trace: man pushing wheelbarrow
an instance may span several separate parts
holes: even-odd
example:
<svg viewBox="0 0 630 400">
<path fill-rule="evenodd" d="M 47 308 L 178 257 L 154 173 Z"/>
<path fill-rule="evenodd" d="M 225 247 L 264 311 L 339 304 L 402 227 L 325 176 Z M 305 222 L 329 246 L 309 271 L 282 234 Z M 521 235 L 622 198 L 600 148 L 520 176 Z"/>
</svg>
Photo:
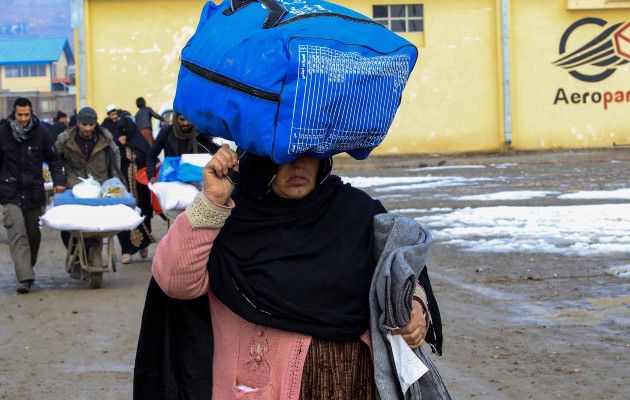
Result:
<svg viewBox="0 0 630 400">
<path fill-rule="evenodd" d="M 110 132 L 98 124 L 96 111 L 90 107 L 82 107 L 77 116 L 78 126 L 67 129 L 59 136 L 56 143 L 56 148 L 62 159 L 67 182 L 66 187 L 72 189 L 90 176 L 100 184 L 111 178 L 117 178 L 124 184 L 125 180 L 120 169 L 121 160 L 119 150 Z M 111 248 L 111 236 L 103 236 L 103 234 L 89 235 L 87 233 L 79 234 L 82 230 L 68 230 L 61 230 L 61 236 L 65 246 L 69 249 L 69 254 L 76 254 L 72 258 L 73 262 L 68 271 L 71 277 L 79 279 L 82 275 L 81 270 L 90 272 L 90 269 L 103 269 L 103 263 L 102 250 L 104 237 L 108 237 L 108 248 Z M 108 266 L 112 261 L 112 255 L 108 253 Z M 100 283 L 96 282 L 93 286 L 100 287 Z"/>
</svg>

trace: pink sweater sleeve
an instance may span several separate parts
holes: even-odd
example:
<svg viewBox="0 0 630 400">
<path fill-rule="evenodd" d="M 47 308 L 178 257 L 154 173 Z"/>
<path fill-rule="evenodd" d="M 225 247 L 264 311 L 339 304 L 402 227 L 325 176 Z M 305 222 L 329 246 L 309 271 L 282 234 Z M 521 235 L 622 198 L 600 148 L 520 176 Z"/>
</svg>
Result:
<svg viewBox="0 0 630 400">
<path fill-rule="evenodd" d="M 207 269 L 208 256 L 220 229 L 216 228 L 193 228 L 187 216 L 183 212 L 175 220 L 159 243 L 152 263 L 152 274 L 161 288 L 169 297 L 181 299 L 192 299 L 207 293 L 209 286 L 209 275 Z"/>
</svg>

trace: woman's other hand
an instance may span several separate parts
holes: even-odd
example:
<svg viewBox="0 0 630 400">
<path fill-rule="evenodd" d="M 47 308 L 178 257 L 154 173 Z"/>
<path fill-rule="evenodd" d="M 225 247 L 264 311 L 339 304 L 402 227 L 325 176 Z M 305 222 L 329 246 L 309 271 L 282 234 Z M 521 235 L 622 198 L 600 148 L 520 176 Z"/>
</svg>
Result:
<svg viewBox="0 0 630 400">
<path fill-rule="evenodd" d="M 211 160 L 206 164 L 203 170 L 203 190 L 210 200 L 216 204 L 221 205 L 225 205 L 234 189 L 233 183 L 229 180 L 227 176 L 230 168 L 238 172 L 238 156 L 236 152 L 230 149 L 228 144 L 224 144 L 213 156 Z"/>
<path fill-rule="evenodd" d="M 414 300 L 411 315 L 411 319 L 407 325 L 399 329 L 394 330 L 390 333 L 393 335 L 401 335 L 411 349 L 415 349 L 421 347 L 424 341 L 428 328 L 426 320 L 426 315 L 421 304 L 417 301 Z"/>
</svg>

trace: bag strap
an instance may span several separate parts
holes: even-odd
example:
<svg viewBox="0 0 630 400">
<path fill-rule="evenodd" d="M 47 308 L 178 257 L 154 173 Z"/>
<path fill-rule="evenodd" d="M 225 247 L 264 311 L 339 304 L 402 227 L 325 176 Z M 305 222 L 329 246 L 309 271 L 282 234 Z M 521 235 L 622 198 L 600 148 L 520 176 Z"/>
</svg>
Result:
<svg viewBox="0 0 630 400">
<path fill-rule="evenodd" d="M 288 11 L 281 3 L 276 0 L 231 0 L 231 5 L 223 11 L 223 15 L 229 16 L 246 7 L 256 2 L 263 4 L 270 11 L 263 25 L 263 29 L 272 28 L 277 25 L 282 18 Z"/>
</svg>

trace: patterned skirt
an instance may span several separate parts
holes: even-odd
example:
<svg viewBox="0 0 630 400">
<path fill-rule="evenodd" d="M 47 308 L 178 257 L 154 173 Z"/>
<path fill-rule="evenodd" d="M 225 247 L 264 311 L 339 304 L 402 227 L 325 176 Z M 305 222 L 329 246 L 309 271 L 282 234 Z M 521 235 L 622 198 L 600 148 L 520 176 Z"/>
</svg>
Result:
<svg viewBox="0 0 630 400">
<path fill-rule="evenodd" d="M 117 235 L 122 249 L 122 254 L 134 254 L 140 250 L 145 248 L 156 241 L 152 235 L 151 221 L 153 214 L 150 191 L 147 186 L 141 184 L 136 180 L 137 168 L 135 163 L 136 157 L 132 149 L 128 145 L 125 148 L 125 158 L 130 161 L 124 163 L 128 165 L 123 172 L 127 181 L 129 190 L 136 200 L 138 206 L 141 210 L 145 220 L 136 228 L 129 231 L 122 231 Z"/>
<path fill-rule="evenodd" d="M 374 369 L 369 347 L 359 339 L 352 342 L 338 342 L 322 340 L 313 338 L 305 362 L 301 385 L 300 400 L 378 400 L 377 391 L 374 381 Z"/>
</svg>

